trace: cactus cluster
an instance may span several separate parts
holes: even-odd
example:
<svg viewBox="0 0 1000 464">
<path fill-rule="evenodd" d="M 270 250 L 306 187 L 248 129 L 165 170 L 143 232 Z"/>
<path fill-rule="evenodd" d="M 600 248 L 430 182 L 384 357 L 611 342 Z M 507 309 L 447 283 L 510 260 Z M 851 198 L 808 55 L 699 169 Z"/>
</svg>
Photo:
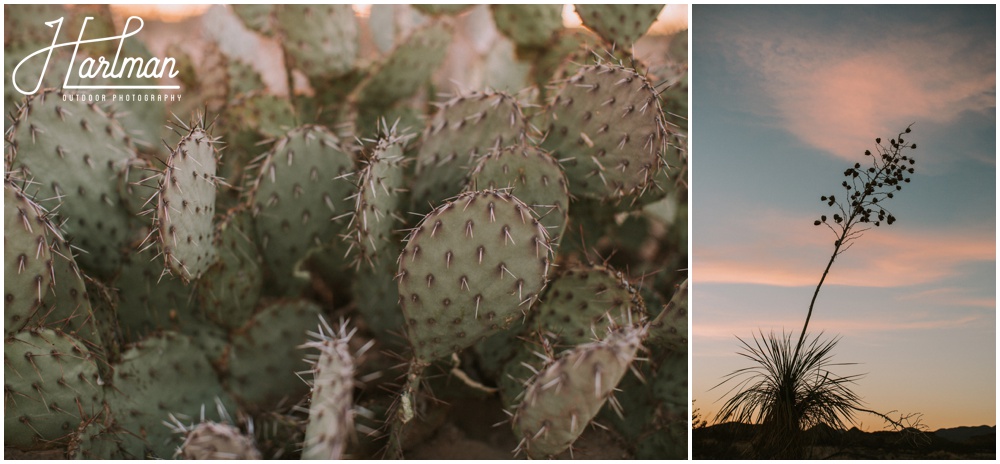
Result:
<svg viewBox="0 0 1000 464">
<path fill-rule="evenodd" d="M 477 400 L 482 410 L 509 414 L 509 423 L 490 432 L 508 456 L 553 457 L 569 452 L 583 432 L 606 434 L 628 456 L 643 458 L 685 457 L 686 403 L 686 166 L 684 117 L 664 110 L 686 106 L 686 91 L 674 88 L 687 57 L 649 67 L 621 45 L 640 38 L 661 7 L 621 11 L 579 7 L 588 30 L 566 30 L 557 7 L 546 5 L 447 5 L 393 6 L 362 21 L 348 5 L 242 5 L 216 8 L 261 41 L 274 41 L 289 93 L 275 92 L 252 64 L 227 52 L 233 45 L 205 37 L 195 46 L 177 41 L 166 49 L 181 62 L 182 101 L 121 104 L 70 99 L 49 75 L 38 93 L 25 97 L 5 89 L 11 117 L 5 124 L 5 448 L 39 456 L 202 459 L 407 457 L 454 418 L 451 402 Z M 523 70 L 520 93 L 480 87 L 439 96 L 445 68 L 463 57 L 454 50 L 477 18 L 495 22 L 493 41 L 511 51 L 502 62 Z M 6 5 L 5 38 L 8 65 L 47 45 L 46 21 L 96 16 L 94 34 L 112 33 L 121 22 L 109 8 Z M 391 33 L 392 46 L 372 47 L 364 32 Z M 150 56 L 138 37 L 123 50 L 133 56 Z M 64 70 L 72 57 L 57 50 L 49 67 Z M 594 22 L 610 16 L 626 18 L 629 28 Z"/>
</svg>

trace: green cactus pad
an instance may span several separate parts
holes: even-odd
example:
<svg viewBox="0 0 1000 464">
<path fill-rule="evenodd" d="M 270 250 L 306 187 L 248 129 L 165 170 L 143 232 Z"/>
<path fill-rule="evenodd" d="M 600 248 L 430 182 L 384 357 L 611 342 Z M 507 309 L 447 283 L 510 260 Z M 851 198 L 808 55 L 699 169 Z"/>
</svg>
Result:
<svg viewBox="0 0 1000 464">
<path fill-rule="evenodd" d="M 7 337 L 13 335 L 44 311 L 44 300 L 52 286 L 53 270 L 53 258 L 48 243 L 48 234 L 53 233 L 55 229 L 46 217 L 47 213 L 25 195 L 19 186 L 6 179 L 4 185 L 5 198 L 4 207 L 5 223 L 4 243 L 5 333 Z"/>
<path fill-rule="evenodd" d="M 405 345 L 406 341 L 401 336 L 405 321 L 399 302 L 399 293 L 385 290 L 396 285 L 395 278 L 397 267 L 397 259 L 402 249 L 402 243 L 390 243 L 383 254 L 378 255 L 372 266 L 362 266 L 351 281 L 351 292 L 366 325 L 382 343 L 393 347 Z"/>
<path fill-rule="evenodd" d="M 688 285 L 686 279 L 677 289 L 671 299 L 653 320 L 650 325 L 648 345 L 658 347 L 673 351 L 686 351 L 688 344 Z"/>
<path fill-rule="evenodd" d="M 372 266 L 379 256 L 390 243 L 397 241 L 393 233 L 404 222 L 400 216 L 401 202 L 406 190 L 406 159 L 402 156 L 409 137 L 396 135 L 393 130 L 378 141 L 369 159 L 363 162 L 364 167 L 358 175 L 355 201 L 354 216 L 351 223 L 350 238 L 360 258 L 359 262 Z"/>
<path fill-rule="evenodd" d="M 227 73 L 229 86 L 228 91 L 229 98 L 233 98 L 238 95 L 247 93 L 266 87 L 261 76 L 252 65 L 234 57 L 230 57 L 227 61 Z"/>
<path fill-rule="evenodd" d="M 239 95 L 231 101 L 225 115 L 223 123 L 223 132 L 227 133 L 227 140 L 229 140 L 230 132 L 241 132 L 250 131 L 268 138 L 274 138 L 282 136 L 295 125 L 295 111 L 288 99 L 262 93 L 259 90 L 245 94 Z"/>
<path fill-rule="evenodd" d="M 104 344 L 88 298 L 88 292 L 69 245 L 63 238 L 59 229 L 49 221 L 48 214 L 28 198 L 9 177 L 5 182 L 5 244 L 8 251 L 5 266 L 5 335 L 10 336 L 20 330 L 32 330 L 36 328 L 54 329 L 76 337 L 99 359 L 103 358 Z"/>
<path fill-rule="evenodd" d="M 4 424 L 4 446 L 24 450 L 54 448 L 66 445 L 79 424 L 99 412 L 101 399 L 97 365 L 93 356 L 81 341 L 60 332 L 43 329 L 18 334 L 6 338 L 4 344 L 5 417 Z"/>
<path fill-rule="evenodd" d="M 126 459 L 132 460 L 156 457 L 148 455 L 146 446 L 141 437 L 130 434 L 114 421 L 107 410 L 88 423 L 82 424 L 67 448 L 66 456 L 76 460 L 95 460 Z"/>
<path fill-rule="evenodd" d="M 533 47 L 544 46 L 558 30 L 562 28 L 563 23 L 562 14 L 563 6 L 554 4 L 500 4 L 491 6 L 497 29 L 520 46 Z"/>
<path fill-rule="evenodd" d="M 218 400 L 226 409 L 235 409 L 235 404 L 223 389 L 209 361 L 195 342 L 189 337 L 171 332 L 164 332 L 132 346 L 123 353 L 121 362 L 115 368 L 114 376 L 105 391 L 105 400 L 124 433 L 132 434 L 145 440 L 144 446 L 156 457 L 167 458 L 173 455 L 180 440 L 164 422 L 172 415 L 181 420 L 189 420 L 203 416 L 207 420 L 222 420 L 215 407 Z M 134 456 L 145 456 L 145 450 L 133 448 L 125 451 Z"/>
<path fill-rule="evenodd" d="M 158 181 L 161 173 L 147 160 L 141 158 L 137 158 L 127 163 L 119 174 L 118 190 L 126 210 L 133 218 L 141 221 L 147 225 L 152 226 L 152 215 L 147 213 L 156 206 L 154 193 L 158 191 Z"/>
<path fill-rule="evenodd" d="M 256 177 L 248 192 L 258 234 L 258 243 L 274 287 L 281 293 L 296 292 L 302 283 L 293 277 L 293 271 L 311 248 L 323 245 L 340 237 L 347 222 L 333 220 L 351 212 L 354 206 L 347 199 L 354 191 L 353 183 L 344 176 L 353 172 L 353 154 L 343 148 L 338 138 L 322 126 L 304 126 L 291 131 L 277 141 L 260 162 Z"/>
<path fill-rule="evenodd" d="M 277 8 L 276 23 L 282 35 L 281 43 L 284 50 L 288 67 L 302 71 L 307 77 L 337 77 L 347 74 L 353 67 L 358 54 L 358 25 L 352 6 L 347 4 L 329 5 L 310 4 L 312 5 L 282 5 Z"/>
<path fill-rule="evenodd" d="M 247 324 L 233 334 L 227 357 L 223 363 L 227 369 L 228 377 L 227 388 L 248 408 L 266 410 L 288 399 L 295 402 L 309 390 L 297 374 L 308 370 L 309 366 L 302 358 L 302 351 L 297 347 L 306 341 L 306 332 L 316 330 L 320 307 L 307 300 L 285 300 L 270 304 L 253 317 Z"/>
<path fill-rule="evenodd" d="M 413 4 L 411 7 L 422 13 L 433 16 L 457 15 L 475 6 L 471 4 Z"/>
<path fill-rule="evenodd" d="M 586 29 L 563 29 L 558 32 L 544 48 L 534 63 L 533 76 L 535 83 L 543 88 L 554 80 L 558 71 L 566 60 L 573 60 L 584 63 L 587 58 L 581 54 L 581 51 L 598 49 L 601 45 L 601 39 Z"/>
<path fill-rule="evenodd" d="M 511 345 L 516 352 L 511 360 L 504 364 L 500 384 L 501 395 L 506 407 L 511 405 L 523 395 L 525 379 L 544 367 L 545 359 L 534 353 L 547 351 L 559 351 L 599 339 L 607 334 L 610 328 L 631 325 L 645 319 L 646 310 L 643 301 L 638 292 L 622 273 L 606 266 L 572 263 L 564 267 L 553 277 L 536 308 L 535 316 L 532 322 L 533 330 L 520 336 L 537 343 L 532 344 L 516 343 Z M 537 340 L 544 340 L 545 346 L 538 344 Z"/>
<path fill-rule="evenodd" d="M 305 344 L 302 348 L 319 350 L 319 354 L 311 354 L 312 362 L 311 400 L 304 444 L 303 459 L 342 459 L 348 445 L 356 440 L 354 436 L 353 405 L 354 375 L 354 359 L 347 344 L 354 332 L 348 333 L 343 322 L 337 335 L 323 320 L 325 331 L 321 329 L 316 339 Z"/>
<path fill-rule="evenodd" d="M 124 132 L 115 120 L 97 106 L 75 101 L 64 101 L 61 93 L 49 90 L 35 95 L 21 108 L 7 136 L 8 150 L 6 155 L 9 171 L 18 173 L 18 177 L 32 181 L 24 190 L 28 196 L 39 200 L 40 205 L 50 211 L 57 209 L 61 226 L 74 246 L 86 251 L 79 256 L 80 266 L 101 277 L 108 277 L 116 271 L 121 259 L 121 251 L 127 246 L 129 217 L 121 207 L 117 179 L 118 171 L 136 156 Z"/>
<path fill-rule="evenodd" d="M 651 186 L 654 177 L 663 165 L 664 154 L 668 149 L 668 136 L 658 96 L 651 82 L 631 69 L 613 65 L 600 64 L 584 66 L 572 77 L 565 81 L 548 109 L 549 123 L 547 136 L 541 147 L 553 152 L 563 165 L 570 184 L 570 192 L 575 195 L 599 199 L 613 199 L 625 196 L 638 196 Z"/>
<path fill-rule="evenodd" d="M 575 8 L 583 24 L 601 36 L 606 40 L 620 48 L 630 49 L 637 40 L 644 35 L 663 9 L 664 5 L 589 4 L 577 4 Z"/>
<path fill-rule="evenodd" d="M 557 245 L 566 224 L 569 205 L 569 194 L 565 177 L 558 162 L 547 153 L 533 146 L 518 145 L 496 150 L 482 157 L 470 175 L 467 190 L 472 191 L 486 189 L 510 189 L 511 193 L 531 207 L 540 216 L 540 221 L 546 228 L 553 243 Z"/>
<path fill-rule="evenodd" d="M 418 362 L 430 362 L 472 345 L 485 336 L 507 327 L 523 318 L 545 284 L 551 258 L 547 234 L 529 207 L 515 197 L 503 191 L 482 191 L 462 194 L 428 214 L 410 234 L 399 260 L 398 285 L 401 305 L 407 324 L 407 332 Z"/>
<path fill-rule="evenodd" d="M 569 448 L 608 399 L 634 360 L 639 349 L 644 329 L 627 327 L 611 334 L 602 341 L 584 344 L 562 354 L 559 358 L 554 360 L 529 381 L 523 400 L 514 413 L 512 420 L 515 435 L 522 437 L 516 452 L 524 452 L 531 458 L 544 458 L 554 456 Z"/>
<path fill-rule="evenodd" d="M 166 268 L 186 281 L 197 280 L 215 261 L 217 252 L 213 243 L 214 235 L 214 214 L 218 180 L 216 174 L 219 155 L 214 145 L 217 141 L 200 125 L 195 125 L 182 139 L 166 161 L 166 168 L 160 180 L 157 194 L 156 223 L 159 244 L 164 256 Z"/>
<path fill-rule="evenodd" d="M 413 188 L 414 207 L 419 212 L 428 211 L 428 205 L 435 205 L 461 192 L 467 174 L 481 156 L 496 148 L 519 144 L 525 139 L 527 128 L 525 119 L 516 99 L 504 93 L 487 91 L 455 97 L 444 103 L 426 127 L 417 156 L 417 179 Z"/>
<path fill-rule="evenodd" d="M 616 396 L 623 412 L 622 416 L 607 408 L 601 411 L 598 420 L 613 427 L 629 444 L 636 458 L 641 459 L 684 459 L 687 455 L 687 434 L 690 418 L 688 411 L 687 376 L 687 354 L 685 349 L 679 352 L 669 352 L 657 357 L 653 363 L 643 363 L 637 366 L 645 381 L 633 376 L 627 376 L 618 385 L 620 392 Z M 656 348 L 650 346 L 650 352 L 656 355 Z"/>
<path fill-rule="evenodd" d="M 276 26 L 275 9 L 275 5 L 257 4 L 237 4 L 231 6 L 236 15 L 248 29 L 255 31 L 265 36 L 270 37 L 274 35 Z"/>
<path fill-rule="evenodd" d="M 123 263 L 121 272 L 111 285 L 118 290 L 119 300 L 118 319 L 123 339 L 128 342 L 136 342 L 152 332 L 163 329 L 187 333 L 195 326 L 205 323 L 200 316 L 194 297 L 194 287 L 187 287 L 180 277 L 166 273 L 161 259 L 156 257 L 154 251 L 150 249 L 127 256 Z"/>
<path fill-rule="evenodd" d="M 176 453 L 181 459 L 194 460 L 261 460 L 261 455 L 255 446 L 252 438 L 245 435 L 236 427 L 230 424 L 209 421 L 200 423 L 187 432 L 183 443 Z"/>
<path fill-rule="evenodd" d="M 237 208 L 228 212 L 225 218 L 221 220 L 215 232 L 214 242 L 220 257 L 206 272 L 198 282 L 197 296 L 206 318 L 223 328 L 232 329 L 240 327 L 248 321 L 253 313 L 260 295 L 263 282 L 262 262 L 254 241 L 256 235 L 251 218 L 246 208 Z"/>
<path fill-rule="evenodd" d="M 352 99 L 359 105 L 383 107 L 414 95 L 430 78 L 443 61 L 448 47 L 451 42 L 451 28 L 443 22 L 433 21 L 415 30 L 369 72 L 369 77 L 358 86 Z"/>
<path fill-rule="evenodd" d="M 646 309 L 639 292 L 631 286 L 624 274 L 608 267 L 599 265 L 587 266 L 576 264 L 564 268 L 553 278 L 538 307 L 537 321 L 541 330 L 556 334 L 559 344 L 572 346 L 588 342 L 605 334 L 609 326 L 625 326 L 638 322 L 645 317 Z"/>
</svg>

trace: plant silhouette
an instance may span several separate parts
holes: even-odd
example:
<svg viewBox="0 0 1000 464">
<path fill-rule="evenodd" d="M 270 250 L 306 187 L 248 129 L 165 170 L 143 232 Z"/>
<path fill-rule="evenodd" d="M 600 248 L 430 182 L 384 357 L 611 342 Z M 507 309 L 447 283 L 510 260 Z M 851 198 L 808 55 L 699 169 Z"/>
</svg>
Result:
<svg viewBox="0 0 1000 464">
<path fill-rule="evenodd" d="M 793 334 L 755 333 L 751 342 L 737 337 L 743 347 L 739 354 L 751 362 L 751 366 L 731 372 L 713 389 L 728 384 L 733 385 L 723 397 L 729 397 L 715 417 L 716 423 L 733 421 L 757 425 L 752 441 L 752 458 L 806 458 L 807 445 L 805 431 L 819 424 L 841 430 L 847 423 L 854 424 L 856 412 L 871 413 L 883 419 L 893 428 L 912 431 L 920 429 L 919 414 L 901 415 L 898 421 L 883 413 L 865 408 L 860 397 L 850 389 L 861 375 L 839 376 L 829 369 L 846 363 L 833 363 L 832 356 L 840 337 L 824 339 L 823 333 L 810 337 L 808 329 L 819 293 L 836 258 L 849 249 L 870 228 L 893 224 L 897 219 L 885 206 L 909 181 L 916 161 L 904 151 L 917 149 L 917 144 L 905 141 L 911 131 L 912 124 L 885 145 L 877 137 L 875 151 L 865 150 L 865 159 L 844 171 L 843 192 L 823 195 L 820 200 L 834 210 L 831 218 L 824 214 L 814 221 L 815 226 L 825 225 L 835 236 L 834 249 L 812 296 L 801 332 L 793 345 Z"/>
</svg>

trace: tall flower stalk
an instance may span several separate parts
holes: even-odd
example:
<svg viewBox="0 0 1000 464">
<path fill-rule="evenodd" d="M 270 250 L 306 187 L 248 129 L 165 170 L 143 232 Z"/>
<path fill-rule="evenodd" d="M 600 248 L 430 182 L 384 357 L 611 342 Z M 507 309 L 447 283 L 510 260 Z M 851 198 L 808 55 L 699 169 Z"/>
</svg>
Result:
<svg viewBox="0 0 1000 464">
<path fill-rule="evenodd" d="M 795 349 L 796 355 L 801 350 L 819 292 L 836 258 L 842 253 L 847 251 L 859 237 L 873 225 L 878 228 L 881 224 L 892 225 L 896 219 L 884 206 L 910 179 L 909 175 L 913 174 L 915 161 L 912 157 L 903 154 L 904 150 L 918 148 L 915 143 L 905 144 L 904 135 L 911 132 L 911 124 L 887 145 L 883 144 L 881 138 L 876 138 L 876 153 L 865 150 L 865 163 L 857 163 L 843 172 L 846 179 L 841 184 L 849 198 L 843 203 L 833 194 L 820 197 L 828 206 L 839 211 L 833 214 L 832 225 L 825 214 L 813 223 L 817 226 L 826 225 L 836 237 L 834 250 L 826 266 L 813 294 L 799 339 Z"/>
<path fill-rule="evenodd" d="M 844 427 L 844 420 L 852 424 L 856 412 L 874 413 L 899 429 L 913 414 L 895 421 L 884 414 L 864 408 L 861 399 L 849 388 L 860 376 L 839 376 L 830 371 L 830 367 L 845 365 L 832 362 L 832 352 L 840 338 L 823 341 L 822 336 L 808 337 L 808 329 L 818 295 L 836 258 L 847 250 L 870 228 L 893 224 L 897 219 L 884 205 L 910 181 L 915 160 L 903 152 L 916 149 L 917 145 L 904 140 L 912 130 L 909 126 L 885 144 L 877 137 L 875 151 L 865 150 L 865 159 L 844 171 L 843 193 L 822 196 L 821 200 L 834 210 L 831 218 L 825 214 L 813 222 L 817 226 L 826 225 L 835 236 L 834 249 L 813 294 L 801 333 L 793 347 L 791 334 L 754 336 L 752 343 L 738 337 L 743 349 L 739 354 L 753 363 L 750 367 L 737 370 L 724 377 L 716 387 L 732 382 L 736 384 L 724 396 L 732 394 L 715 417 L 715 422 L 734 421 L 761 425 L 754 442 L 758 457 L 799 458 L 804 451 L 803 431 L 810 427 L 822 424 L 838 429 Z"/>
</svg>

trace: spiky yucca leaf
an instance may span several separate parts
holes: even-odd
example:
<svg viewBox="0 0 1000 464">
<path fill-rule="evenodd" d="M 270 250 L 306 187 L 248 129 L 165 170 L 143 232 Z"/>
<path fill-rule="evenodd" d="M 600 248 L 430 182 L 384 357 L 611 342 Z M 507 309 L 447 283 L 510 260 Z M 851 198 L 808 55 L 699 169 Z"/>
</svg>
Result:
<svg viewBox="0 0 1000 464">
<path fill-rule="evenodd" d="M 773 333 L 766 336 L 761 332 L 759 338 L 755 335 L 752 342 L 742 339 L 743 352 L 738 353 L 753 364 L 730 373 L 715 388 L 727 384 L 736 383 L 725 395 L 735 393 L 725 403 L 714 419 L 717 423 L 733 421 L 760 425 L 755 438 L 756 442 L 755 451 L 763 457 L 791 457 L 802 450 L 802 432 L 816 425 L 824 425 L 839 429 L 844 428 L 845 423 L 854 423 L 854 413 L 864 410 L 860 397 L 851 390 L 851 386 L 861 375 L 840 376 L 831 372 L 828 368 L 853 364 L 832 362 L 832 352 L 840 337 L 824 339 L 822 333 L 810 340 L 808 335 L 802 349 L 797 352 L 789 334 L 783 333 L 780 337 Z"/>
</svg>

